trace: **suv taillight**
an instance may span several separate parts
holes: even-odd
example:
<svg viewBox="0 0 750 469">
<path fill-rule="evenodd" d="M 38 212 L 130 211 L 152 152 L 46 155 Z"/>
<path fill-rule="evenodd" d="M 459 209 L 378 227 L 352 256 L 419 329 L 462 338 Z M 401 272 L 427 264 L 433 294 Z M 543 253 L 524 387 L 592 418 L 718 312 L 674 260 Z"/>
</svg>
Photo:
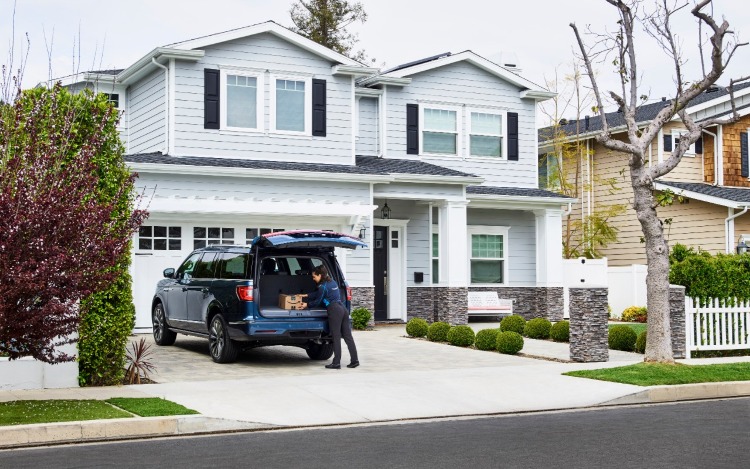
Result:
<svg viewBox="0 0 750 469">
<path fill-rule="evenodd" d="M 253 301 L 253 286 L 238 286 L 236 289 L 238 298 L 242 301 Z"/>
<path fill-rule="evenodd" d="M 352 297 L 352 291 L 351 287 L 348 286 L 346 287 L 347 301 L 351 301 Z"/>
</svg>

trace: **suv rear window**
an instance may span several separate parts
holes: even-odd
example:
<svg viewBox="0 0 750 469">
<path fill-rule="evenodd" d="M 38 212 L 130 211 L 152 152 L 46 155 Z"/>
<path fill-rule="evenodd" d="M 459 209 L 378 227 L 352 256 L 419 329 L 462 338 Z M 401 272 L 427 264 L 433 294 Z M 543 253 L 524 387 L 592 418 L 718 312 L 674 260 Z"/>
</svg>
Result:
<svg viewBox="0 0 750 469">
<path fill-rule="evenodd" d="M 219 264 L 219 268 L 217 273 L 217 277 L 223 279 L 248 279 L 252 278 L 251 263 L 250 261 L 251 257 L 249 253 L 240 253 L 226 252 L 221 254 Z"/>
</svg>

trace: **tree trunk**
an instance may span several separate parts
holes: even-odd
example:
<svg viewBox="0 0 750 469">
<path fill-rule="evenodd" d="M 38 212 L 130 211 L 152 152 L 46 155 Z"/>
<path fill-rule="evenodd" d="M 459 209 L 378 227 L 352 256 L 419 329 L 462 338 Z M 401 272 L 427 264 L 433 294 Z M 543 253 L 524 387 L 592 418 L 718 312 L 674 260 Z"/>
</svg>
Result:
<svg viewBox="0 0 750 469">
<path fill-rule="evenodd" d="M 647 308 L 648 312 L 647 329 L 647 341 L 644 362 L 674 363 L 671 336 L 671 330 L 669 300 L 669 251 L 664 236 L 662 223 L 659 219 L 654 208 L 654 198 L 650 184 L 642 184 L 644 168 L 631 169 L 631 178 L 634 194 L 634 207 L 645 237 L 648 272 L 646 280 L 647 290 Z"/>
</svg>

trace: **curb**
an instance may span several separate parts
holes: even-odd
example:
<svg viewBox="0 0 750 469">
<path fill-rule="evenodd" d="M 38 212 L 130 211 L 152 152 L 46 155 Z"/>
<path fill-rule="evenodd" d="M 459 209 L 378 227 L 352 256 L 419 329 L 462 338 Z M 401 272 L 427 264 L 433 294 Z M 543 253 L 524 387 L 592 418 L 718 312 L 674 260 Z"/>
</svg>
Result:
<svg viewBox="0 0 750 469">
<path fill-rule="evenodd" d="M 52 423 L 0 427 L 0 450 L 24 447 L 41 446 L 49 444 L 77 443 L 179 435 L 276 428 L 272 425 L 213 418 L 198 416 L 148 417 Z"/>
<path fill-rule="evenodd" d="M 691 400 L 710 399 L 750 396 L 750 381 L 738 381 L 734 382 L 697 383 L 678 385 L 653 386 L 642 391 L 599 404 L 599 406 L 610 406 L 619 405 L 675 402 Z"/>
</svg>

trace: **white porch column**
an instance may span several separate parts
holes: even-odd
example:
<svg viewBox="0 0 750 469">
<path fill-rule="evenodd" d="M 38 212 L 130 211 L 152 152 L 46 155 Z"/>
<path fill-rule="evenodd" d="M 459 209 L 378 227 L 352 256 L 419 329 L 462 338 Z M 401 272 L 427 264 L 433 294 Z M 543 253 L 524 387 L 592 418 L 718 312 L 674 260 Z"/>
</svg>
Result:
<svg viewBox="0 0 750 469">
<path fill-rule="evenodd" d="M 536 218 L 536 235 L 537 239 L 536 250 L 536 276 L 537 286 L 552 287 L 563 287 L 563 262 L 562 239 L 562 210 L 556 209 L 534 210 Z"/>
<path fill-rule="evenodd" d="M 440 218 L 439 228 L 440 248 L 439 264 L 440 268 L 440 283 L 450 287 L 468 287 L 468 275 L 467 213 L 467 201 L 460 202 L 448 202 L 439 208 Z"/>
</svg>

